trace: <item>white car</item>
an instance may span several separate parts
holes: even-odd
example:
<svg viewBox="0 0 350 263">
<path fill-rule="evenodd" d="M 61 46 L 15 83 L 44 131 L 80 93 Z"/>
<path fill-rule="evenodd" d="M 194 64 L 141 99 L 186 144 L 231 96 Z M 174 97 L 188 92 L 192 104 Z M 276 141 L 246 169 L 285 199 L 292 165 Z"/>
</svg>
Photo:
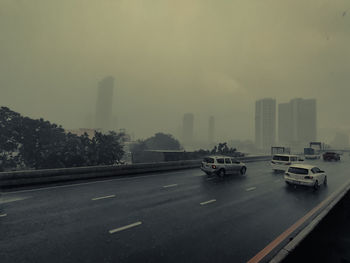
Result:
<svg viewBox="0 0 350 263">
<path fill-rule="evenodd" d="M 274 171 L 280 171 L 284 172 L 287 171 L 288 167 L 291 165 L 298 163 L 298 156 L 294 155 L 282 154 L 274 154 L 271 161 L 271 166 Z"/>
<path fill-rule="evenodd" d="M 297 185 L 302 185 L 314 187 L 314 189 L 318 189 L 321 184 L 327 185 L 327 177 L 326 173 L 317 167 L 310 165 L 299 164 L 295 165 L 291 165 L 288 169 L 284 176 L 285 181 L 288 185 L 292 184 Z"/>
<path fill-rule="evenodd" d="M 220 177 L 224 177 L 227 174 L 239 173 L 242 175 L 246 174 L 247 169 L 246 165 L 238 160 L 234 158 L 226 156 L 210 156 L 205 158 L 204 158 L 201 164 L 201 170 L 205 172 L 207 175 L 216 174 L 220 176 Z"/>
</svg>

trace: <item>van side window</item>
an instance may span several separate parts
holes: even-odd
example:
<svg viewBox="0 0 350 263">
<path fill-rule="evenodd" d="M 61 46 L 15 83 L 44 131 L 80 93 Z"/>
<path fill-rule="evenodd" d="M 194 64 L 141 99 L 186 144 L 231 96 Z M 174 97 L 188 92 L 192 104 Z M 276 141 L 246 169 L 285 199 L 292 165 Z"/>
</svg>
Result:
<svg viewBox="0 0 350 263">
<path fill-rule="evenodd" d="M 224 159 L 223 158 L 219 158 L 218 160 L 217 158 L 217 163 L 222 164 L 224 164 Z"/>
<path fill-rule="evenodd" d="M 225 164 L 231 164 L 231 162 L 230 158 L 225 158 Z"/>
</svg>

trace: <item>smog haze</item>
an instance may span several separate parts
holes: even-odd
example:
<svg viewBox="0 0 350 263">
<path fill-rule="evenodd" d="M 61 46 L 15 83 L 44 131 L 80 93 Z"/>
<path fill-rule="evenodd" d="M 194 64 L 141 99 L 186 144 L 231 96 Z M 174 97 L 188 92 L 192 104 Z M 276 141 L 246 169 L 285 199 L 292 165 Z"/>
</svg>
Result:
<svg viewBox="0 0 350 263">
<path fill-rule="evenodd" d="M 206 139 L 209 116 L 215 116 L 217 139 L 254 139 L 254 108 L 256 100 L 267 97 L 275 98 L 278 103 L 287 102 L 294 98 L 317 98 L 318 135 L 327 139 L 335 130 L 350 133 L 350 121 L 348 117 L 350 90 L 350 2 L 343 0 L 290 0 L 286 1 L 272 0 L 233 1 L 185 0 L 168 1 L 160 0 L 135 1 L 125 0 L 62 0 L 58 1 L 36 0 L 0 0 L 0 104 L 30 117 L 43 118 L 59 124 L 68 129 L 85 127 L 87 116 L 95 113 L 98 82 L 106 76 L 113 76 L 115 80 L 113 103 L 113 114 L 118 118 L 118 126 L 134 133 L 137 138 L 147 137 L 159 131 L 170 133 L 178 137 L 183 115 L 188 112 L 195 115 L 195 136 Z"/>
</svg>

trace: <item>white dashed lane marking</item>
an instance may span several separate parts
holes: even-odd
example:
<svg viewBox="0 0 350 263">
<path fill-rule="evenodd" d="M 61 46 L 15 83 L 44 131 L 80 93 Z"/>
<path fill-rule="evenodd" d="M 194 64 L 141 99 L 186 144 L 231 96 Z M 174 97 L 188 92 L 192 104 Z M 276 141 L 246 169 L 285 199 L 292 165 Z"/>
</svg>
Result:
<svg viewBox="0 0 350 263">
<path fill-rule="evenodd" d="M 170 184 L 172 185 L 166 185 L 162 187 L 164 188 L 170 188 L 178 186 L 178 184 Z"/>
<path fill-rule="evenodd" d="M 203 206 L 204 205 L 210 204 L 216 202 L 216 199 L 211 199 L 213 200 L 206 201 L 199 204 Z"/>
<path fill-rule="evenodd" d="M 109 231 L 110 234 L 114 234 L 114 233 L 129 229 L 140 225 L 143 223 L 141 221 L 137 221 L 139 222 L 136 222 L 132 224 L 117 228 Z"/>
<path fill-rule="evenodd" d="M 252 191 L 256 189 L 256 187 L 249 187 L 251 188 L 247 188 L 246 191 Z"/>
<path fill-rule="evenodd" d="M 107 195 L 109 196 L 105 196 L 93 198 L 91 199 L 94 201 L 105 199 L 117 197 L 114 195 Z"/>
</svg>

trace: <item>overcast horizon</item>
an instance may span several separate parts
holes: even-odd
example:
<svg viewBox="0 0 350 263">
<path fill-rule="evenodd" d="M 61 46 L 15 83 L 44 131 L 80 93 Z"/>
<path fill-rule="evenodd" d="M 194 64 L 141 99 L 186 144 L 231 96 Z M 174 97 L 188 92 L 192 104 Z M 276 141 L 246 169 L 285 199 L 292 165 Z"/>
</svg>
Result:
<svg viewBox="0 0 350 263">
<path fill-rule="evenodd" d="M 312 0 L 220 1 L 150 0 L 146 1 L 112 0 L 88 1 L 0 0 L 0 105 L 34 118 L 42 117 L 67 129 L 85 127 L 87 115 L 95 112 L 98 81 L 111 74 L 115 79 L 113 113 L 118 119 L 118 126 L 134 133 L 137 138 L 145 138 L 159 131 L 171 133 L 177 137 L 184 113 L 191 112 L 195 117 L 195 138 L 207 139 L 207 124 L 209 116 L 215 116 L 217 139 L 254 139 L 254 113 L 256 100 L 269 97 L 276 99 L 277 103 L 287 102 L 294 98 L 316 98 L 318 108 L 318 132 L 320 140 L 331 140 L 336 130 L 350 134 L 350 120 L 348 114 L 350 91 L 350 2 L 343 0 Z"/>
</svg>

